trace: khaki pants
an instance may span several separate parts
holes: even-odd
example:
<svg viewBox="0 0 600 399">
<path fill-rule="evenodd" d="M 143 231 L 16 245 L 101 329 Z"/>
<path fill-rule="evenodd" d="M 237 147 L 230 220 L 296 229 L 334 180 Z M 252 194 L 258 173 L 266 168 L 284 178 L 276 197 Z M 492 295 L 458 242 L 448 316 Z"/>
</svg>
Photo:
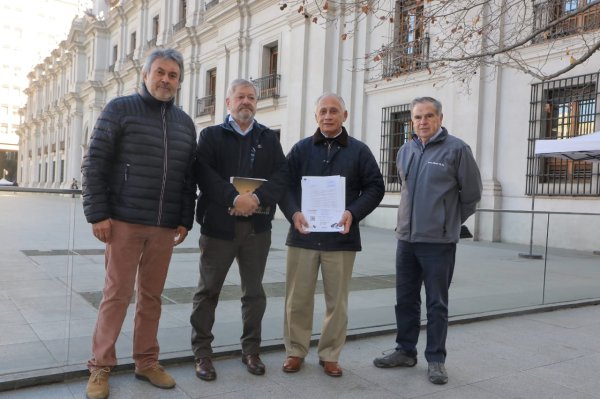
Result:
<svg viewBox="0 0 600 399">
<path fill-rule="evenodd" d="M 345 342 L 348 317 L 348 300 L 349 288 L 356 252 L 352 251 L 321 251 L 292 247 L 288 247 L 286 279 L 286 294 L 284 324 L 284 339 L 287 355 L 304 358 L 308 353 L 312 331 L 314 306 L 314 297 L 319 268 L 321 269 L 326 307 L 326 312 L 318 347 L 318 357 L 324 361 L 338 361 L 341 350 Z"/>
<path fill-rule="evenodd" d="M 93 336 L 92 350 L 93 356 L 88 362 L 88 369 L 116 366 L 117 362 L 115 344 L 120 333 L 134 289 L 136 290 L 136 306 L 134 322 L 133 357 L 137 369 L 149 368 L 158 362 L 159 347 L 157 335 L 161 310 L 161 296 L 164 286 L 172 253 L 176 230 L 172 229 L 134 224 L 112 220 L 112 239 L 106 246 L 105 265 L 106 274 L 102 300 L 99 307 L 98 316 Z"/>
</svg>

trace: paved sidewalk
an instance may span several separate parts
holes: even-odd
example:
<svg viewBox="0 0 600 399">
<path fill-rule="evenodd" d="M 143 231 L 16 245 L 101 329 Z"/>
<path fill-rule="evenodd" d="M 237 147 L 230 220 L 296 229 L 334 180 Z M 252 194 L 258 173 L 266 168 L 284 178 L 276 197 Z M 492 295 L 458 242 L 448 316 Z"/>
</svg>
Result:
<svg viewBox="0 0 600 399">
<path fill-rule="evenodd" d="M 348 341 L 342 353 L 341 364 L 345 370 L 342 378 L 330 378 L 323 373 L 313 347 L 301 371 L 295 374 L 284 374 L 280 368 L 285 355 L 281 350 L 265 353 L 262 357 L 267 367 L 267 375 L 259 377 L 247 373 L 239 357 L 220 358 L 215 363 L 219 378 L 211 383 L 195 378 L 192 362 L 167 366 L 178 383 L 174 390 L 161 390 L 135 379 L 131 371 L 116 373 L 111 377 L 111 399 L 139 398 L 150 399 L 189 398 L 379 398 L 438 398 L 451 399 L 506 398 L 549 399 L 600 398 L 600 382 L 598 375 L 600 364 L 600 305 L 501 318 L 466 324 L 454 324 L 449 328 L 447 366 L 450 378 L 447 385 L 437 386 L 428 382 L 426 375 L 427 365 L 422 356 L 424 332 L 421 333 L 419 362 L 416 367 L 408 369 L 376 369 L 371 360 L 385 350 L 393 347 L 394 336 L 390 334 Z M 87 380 L 83 378 L 67 382 L 0 393 L 1 399 L 63 399 L 83 397 Z"/>
</svg>

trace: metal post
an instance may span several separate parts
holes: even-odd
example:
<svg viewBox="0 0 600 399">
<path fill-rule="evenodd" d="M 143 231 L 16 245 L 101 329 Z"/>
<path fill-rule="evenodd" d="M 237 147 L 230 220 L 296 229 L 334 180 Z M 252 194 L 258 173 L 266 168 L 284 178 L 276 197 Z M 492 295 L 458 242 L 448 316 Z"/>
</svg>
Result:
<svg viewBox="0 0 600 399">
<path fill-rule="evenodd" d="M 534 216 L 535 198 L 537 190 L 537 182 L 535 181 L 537 178 L 537 167 L 538 159 L 534 158 L 534 166 L 532 194 L 531 211 L 532 211 L 531 216 L 530 238 L 529 249 L 529 253 L 519 253 L 518 256 L 522 258 L 531 259 L 543 259 L 543 256 L 539 254 L 534 254 L 532 249 L 533 245 Z"/>
</svg>

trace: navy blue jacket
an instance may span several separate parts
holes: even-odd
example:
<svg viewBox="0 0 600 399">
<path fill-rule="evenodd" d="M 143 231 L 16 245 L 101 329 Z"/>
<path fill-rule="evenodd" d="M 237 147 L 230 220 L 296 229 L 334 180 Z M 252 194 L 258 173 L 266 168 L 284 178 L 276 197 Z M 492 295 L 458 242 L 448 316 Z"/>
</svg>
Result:
<svg viewBox="0 0 600 399">
<path fill-rule="evenodd" d="M 143 85 L 139 93 L 113 99 L 103 109 L 94 127 L 88 149 L 82 164 L 82 189 L 84 213 L 89 224 L 111 218 L 130 223 L 173 228 L 181 225 L 190 230 L 193 225 L 194 206 L 196 191 L 192 174 L 196 136 L 194 123 L 186 113 L 173 104 L 173 100 L 166 102 L 156 100 Z"/>
<path fill-rule="evenodd" d="M 349 135 L 344 127 L 329 149 L 325 138 L 318 128 L 313 137 L 308 137 L 296 143 L 287 156 L 291 185 L 280 207 L 291 225 L 285 245 L 309 249 L 332 251 L 338 250 L 345 251 L 358 251 L 362 250 L 360 235 L 359 222 L 374 210 L 380 203 L 385 193 L 384 183 L 380 170 L 374 157 L 367 145 Z M 301 176 L 332 176 L 334 175 L 344 176 L 346 180 L 346 209 L 352 213 L 353 220 L 349 233 L 344 235 L 336 232 L 312 232 L 308 234 L 301 234 L 294 228 L 292 217 L 294 213 L 301 210 Z"/>
<path fill-rule="evenodd" d="M 250 217 L 255 233 L 259 233 L 270 230 L 277 203 L 282 197 L 287 187 L 287 163 L 278 138 L 274 131 L 254 121 L 252 130 L 244 136 L 237 133 L 229 123 L 228 116 L 222 124 L 208 127 L 200 132 L 196 153 L 197 161 L 196 173 L 198 186 L 201 193 L 197 204 L 196 219 L 201 226 L 201 233 L 211 237 L 227 240 L 233 240 L 236 217 L 229 215 L 228 209 L 233 206 L 233 200 L 239 194 L 229 179 L 234 176 L 260 178 L 268 180 L 255 191 L 262 207 L 270 207 L 269 214 L 255 214 Z"/>
</svg>

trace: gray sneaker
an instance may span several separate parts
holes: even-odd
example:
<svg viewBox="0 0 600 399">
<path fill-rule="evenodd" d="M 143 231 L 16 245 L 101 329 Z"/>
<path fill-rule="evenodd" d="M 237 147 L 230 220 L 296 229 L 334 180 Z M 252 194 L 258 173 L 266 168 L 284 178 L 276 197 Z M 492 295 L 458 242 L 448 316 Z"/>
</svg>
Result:
<svg viewBox="0 0 600 399">
<path fill-rule="evenodd" d="M 411 356 L 407 354 L 404 350 L 399 349 L 389 354 L 379 358 L 375 358 L 373 362 L 376 367 L 381 368 L 404 367 L 412 367 L 417 364 L 417 360 L 416 356 Z"/>
<path fill-rule="evenodd" d="M 448 375 L 444 363 L 436 362 L 429 362 L 428 367 L 428 375 L 429 381 L 433 383 L 439 385 L 448 383 Z"/>
</svg>

